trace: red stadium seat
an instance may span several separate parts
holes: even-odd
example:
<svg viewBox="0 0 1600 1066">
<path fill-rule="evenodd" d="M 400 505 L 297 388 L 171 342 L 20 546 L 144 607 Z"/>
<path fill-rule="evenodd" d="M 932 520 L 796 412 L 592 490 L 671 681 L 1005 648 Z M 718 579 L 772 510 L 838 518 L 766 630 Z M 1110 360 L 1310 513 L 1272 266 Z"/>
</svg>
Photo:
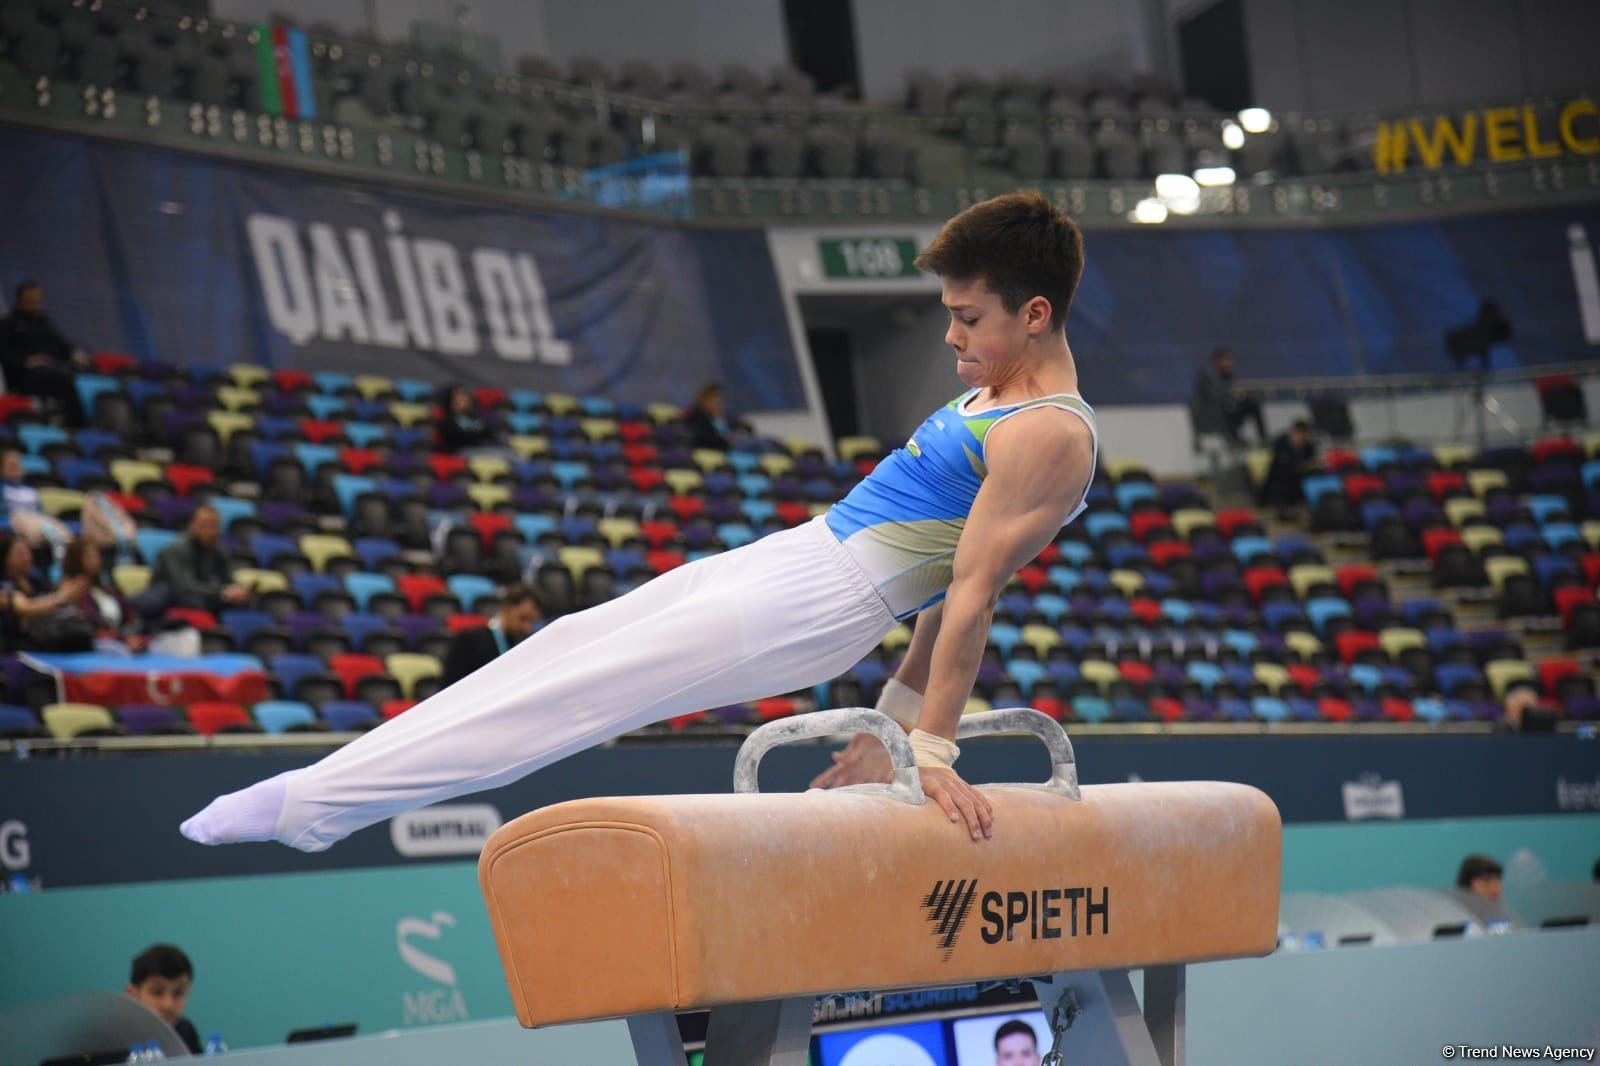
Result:
<svg viewBox="0 0 1600 1066">
<path fill-rule="evenodd" d="M 1171 560 L 1177 558 L 1186 558 L 1192 556 L 1192 548 L 1188 543 L 1181 541 L 1159 541 L 1148 545 L 1147 550 L 1152 562 L 1157 566 L 1164 569 Z"/>
<path fill-rule="evenodd" d="M 363 678 L 375 675 L 383 675 L 386 671 L 383 661 L 375 656 L 356 653 L 341 653 L 330 656 L 327 662 L 328 668 L 344 685 L 347 697 L 351 699 L 355 698 L 357 685 Z"/>
<path fill-rule="evenodd" d="M 1458 470 L 1436 470 L 1428 473 L 1426 479 L 1429 491 L 1437 501 L 1442 501 L 1448 496 L 1454 494 L 1464 494 L 1469 491 L 1465 474 Z"/>
<path fill-rule="evenodd" d="M 401 595 L 405 597 L 413 613 L 423 613 L 423 605 L 429 597 L 437 595 L 449 596 L 449 591 L 444 581 L 436 575 L 428 574 L 409 574 L 396 577 L 396 586 Z"/>
<path fill-rule="evenodd" d="M 1338 635 L 1334 641 L 1341 660 L 1347 664 L 1353 663 L 1358 655 L 1363 652 L 1381 648 L 1378 636 L 1374 633 L 1357 630 L 1349 630 Z"/>
<path fill-rule="evenodd" d="M 668 507 L 680 522 L 685 522 L 704 513 L 706 506 L 706 500 L 700 497 L 674 496 L 668 500 Z"/>
<path fill-rule="evenodd" d="M 1117 666 L 1123 679 L 1142 689 L 1151 681 L 1154 675 L 1154 669 L 1151 664 L 1138 660 L 1126 659 L 1118 661 Z"/>
<path fill-rule="evenodd" d="M 1288 585 L 1286 574 L 1279 568 L 1274 566 L 1261 566 L 1247 569 L 1243 575 L 1243 581 L 1253 601 L 1259 604 L 1265 591 L 1269 588 Z"/>
<path fill-rule="evenodd" d="M 1553 590 L 1552 597 L 1564 623 L 1569 621 L 1572 613 L 1577 607 L 1597 602 L 1594 589 L 1571 586 L 1565 586 Z"/>
<path fill-rule="evenodd" d="M 1384 479 L 1372 474 L 1351 474 L 1344 477 L 1344 487 L 1347 498 L 1354 504 L 1359 504 L 1368 496 L 1383 496 L 1385 489 Z"/>
<path fill-rule="evenodd" d="M 488 626 L 490 620 L 487 615 L 469 612 L 461 612 L 450 615 L 446 620 L 446 629 L 453 634 L 466 629 L 482 628 Z"/>
<path fill-rule="evenodd" d="M 697 711 L 667 719 L 667 724 L 673 731 L 682 732 L 691 725 L 707 720 L 710 716 L 706 711 Z"/>
<path fill-rule="evenodd" d="M 197 608 L 179 607 L 171 607 L 165 611 L 163 617 L 167 619 L 179 620 L 192 627 L 203 632 L 207 632 L 216 629 L 219 624 L 217 618 L 209 611 Z"/>
<path fill-rule="evenodd" d="M 468 522 L 479 535 L 486 550 L 491 550 L 496 537 L 504 533 L 514 533 L 514 516 L 506 513 L 474 511 L 468 514 Z"/>
<path fill-rule="evenodd" d="M 1181 719 L 1184 713 L 1183 705 L 1176 699 L 1169 697 L 1153 697 L 1148 702 L 1150 711 L 1154 717 L 1163 722 L 1169 724 Z"/>
<path fill-rule="evenodd" d="M 880 460 L 876 458 L 864 458 L 857 460 L 854 464 L 855 468 L 863 478 L 871 474 L 878 464 Z"/>
<path fill-rule="evenodd" d="M 1148 625 L 1157 625 L 1164 613 L 1161 603 L 1148 597 L 1137 597 L 1129 601 L 1129 612 Z"/>
<path fill-rule="evenodd" d="M 385 461 L 383 453 L 375 450 L 351 447 L 343 447 L 339 451 L 340 460 L 351 474 L 360 475 L 364 474 L 367 470 L 380 465 Z"/>
<path fill-rule="evenodd" d="M 132 356 L 123 353 L 105 352 L 99 352 L 91 356 L 91 362 L 97 373 L 108 376 L 116 376 L 133 371 L 137 366 L 137 362 Z"/>
<path fill-rule="evenodd" d="M 300 421 L 300 430 L 305 439 L 315 444 L 322 444 L 343 438 L 344 431 L 343 424 L 335 421 L 306 418 Z"/>
<path fill-rule="evenodd" d="M 447 481 L 458 476 L 466 477 L 470 475 L 470 469 L 467 460 L 460 456 L 447 453 L 431 453 L 427 459 L 427 463 L 435 478 L 440 481 Z"/>
<path fill-rule="evenodd" d="M 1582 556 L 1580 561 L 1586 581 L 1591 588 L 1600 583 L 1600 553 L 1591 552 Z"/>
<path fill-rule="evenodd" d="M 1048 574 L 1044 568 L 1033 565 L 1028 565 L 1020 569 L 1016 575 L 1017 581 L 1023 585 L 1030 597 L 1038 595 L 1048 582 Z"/>
<path fill-rule="evenodd" d="M 635 444 L 625 444 L 622 449 L 625 461 L 633 467 L 658 465 L 660 456 L 659 450 L 654 444 L 639 443 Z"/>
<path fill-rule="evenodd" d="M 1344 449 L 1328 449 L 1323 456 L 1323 464 L 1328 471 L 1336 474 L 1351 468 L 1361 468 L 1362 462 L 1360 455 L 1355 451 Z"/>
<path fill-rule="evenodd" d="M 420 701 L 408 699 L 392 699 L 383 702 L 379 708 L 381 716 L 386 720 L 396 717 L 415 706 Z"/>
<path fill-rule="evenodd" d="M 1295 663 L 1287 665 L 1286 669 L 1292 682 L 1305 694 L 1309 695 L 1321 681 L 1321 673 L 1316 667 L 1305 663 Z"/>
<path fill-rule="evenodd" d="M 225 730 L 234 731 L 260 732 L 246 708 L 237 703 L 217 701 L 191 703 L 186 709 L 190 723 L 199 734 L 210 736 Z"/>
<path fill-rule="evenodd" d="M 472 389 L 472 394 L 477 406 L 486 411 L 500 410 L 508 405 L 508 397 L 505 390 L 490 386 L 479 386 Z"/>
<path fill-rule="evenodd" d="M 1045 714 L 1056 720 L 1060 720 L 1062 716 L 1062 702 L 1058 697 L 1048 696 L 1035 696 L 1028 705 L 1033 709 Z"/>
<path fill-rule="evenodd" d="M 673 522 L 658 520 L 641 522 L 640 531 L 652 549 L 658 550 L 678 537 L 680 532 L 678 525 Z"/>
<path fill-rule="evenodd" d="M 777 502 L 774 507 L 778 517 L 791 527 L 805 523 L 812 517 L 808 505 L 797 501 L 788 500 Z"/>
<path fill-rule="evenodd" d="M 1259 515 L 1252 509 L 1244 508 L 1222 509 L 1216 512 L 1216 523 L 1224 537 L 1230 540 L 1234 537 L 1236 529 L 1248 525 L 1259 525 Z"/>
<path fill-rule="evenodd" d="M 1444 547 L 1462 545 L 1462 537 L 1458 530 L 1450 528 L 1430 528 L 1422 531 L 1421 537 L 1423 545 L 1432 563 L 1437 564 L 1439 555 Z"/>
<path fill-rule="evenodd" d="M 1318 711 L 1324 720 L 1337 723 L 1348 723 L 1353 716 L 1353 709 L 1349 701 L 1334 697 L 1326 697 L 1317 701 Z"/>
<path fill-rule="evenodd" d="M 646 552 L 645 563 L 657 576 L 684 564 L 687 560 L 685 555 L 681 552 L 663 549 Z"/>
<path fill-rule="evenodd" d="M 1158 511 L 1145 511 L 1135 513 L 1129 516 L 1129 527 L 1133 537 L 1141 543 L 1145 542 L 1150 532 L 1157 529 L 1171 529 L 1171 519 L 1166 513 Z"/>
<path fill-rule="evenodd" d="M 1557 696 L 1557 684 L 1561 679 L 1569 677 L 1582 677 L 1586 674 L 1583 665 L 1576 660 L 1570 659 L 1551 659 L 1539 663 L 1538 671 L 1542 687 L 1546 695 L 1553 697 Z"/>
<path fill-rule="evenodd" d="M 627 445 L 639 444 L 654 439 L 655 433 L 653 427 L 647 423 L 636 421 L 623 421 L 618 424 L 618 433 L 622 441 Z"/>
<path fill-rule="evenodd" d="M 631 485 L 638 491 L 642 493 L 650 493 L 661 487 L 664 483 L 664 476 L 662 471 L 654 467 L 633 467 L 628 470 L 627 477 Z"/>
<path fill-rule="evenodd" d="M 284 393 L 294 393 L 307 390 L 312 386 L 313 378 L 311 372 L 297 369 L 280 369 L 273 372 L 272 377 L 279 390 Z"/>
<path fill-rule="evenodd" d="M 1568 458 L 1578 460 L 1582 458 L 1583 453 L 1579 445 L 1569 437 L 1543 439 L 1533 446 L 1533 455 L 1536 463 L 1542 465 L 1554 459 Z"/>
<path fill-rule="evenodd" d="M 1395 722 L 1409 722 L 1415 720 L 1415 713 L 1411 702 L 1402 698 L 1390 697 L 1382 700 L 1380 705 L 1385 718 Z"/>
<path fill-rule="evenodd" d="M 1034 561 L 1038 564 L 1047 568 L 1057 562 L 1061 555 L 1059 546 L 1052 542 L 1042 549 Z"/>
<path fill-rule="evenodd" d="M 1342 565 L 1335 570 L 1341 592 L 1346 599 L 1353 599 L 1353 590 L 1359 583 L 1382 580 L 1376 568 L 1368 563 Z"/>
<path fill-rule="evenodd" d="M 32 397 L 13 393 L 0 394 L 0 422 L 6 422 L 19 413 L 26 412 L 32 413 L 37 410 L 36 402 Z"/>
<path fill-rule="evenodd" d="M 793 716 L 797 709 L 795 701 L 787 697 L 771 697 L 762 699 L 756 701 L 755 706 L 757 717 L 763 722 Z"/>
<path fill-rule="evenodd" d="M 166 480 L 180 496 L 187 496 L 197 486 L 214 484 L 216 477 L 215 472 L 207 467 L 184 464 L 170 464 L 163 469 Z"/>
</svg>

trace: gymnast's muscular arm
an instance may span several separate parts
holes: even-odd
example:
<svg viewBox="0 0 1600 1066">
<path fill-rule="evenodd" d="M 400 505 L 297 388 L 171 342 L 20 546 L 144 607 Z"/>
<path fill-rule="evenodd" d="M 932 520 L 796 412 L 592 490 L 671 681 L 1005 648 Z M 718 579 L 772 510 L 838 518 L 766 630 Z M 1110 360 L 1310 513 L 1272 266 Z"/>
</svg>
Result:
<svg viewBox="0 0 1600 1066">
<path fill-rule="evenodd" d="M 932 650 L 918 730 L 953 741 L 983 655 L 995 602 L 1011 576 L 1054 540 L 1065 518 L 1082 498 L 1093 472 L 1093 438 L 1085 422 L 1072 412 L 1048 407 L 1022 412 L 995 426 L 984 443 L 988 470 L 955 553 L 953 573 Z M 992 810 L 987 800 L 949 768 L 922 767 L 923 790 L 943 808 L 952 821 L 962 820 L 974 839 L 991 833 Z"/>
</svg>

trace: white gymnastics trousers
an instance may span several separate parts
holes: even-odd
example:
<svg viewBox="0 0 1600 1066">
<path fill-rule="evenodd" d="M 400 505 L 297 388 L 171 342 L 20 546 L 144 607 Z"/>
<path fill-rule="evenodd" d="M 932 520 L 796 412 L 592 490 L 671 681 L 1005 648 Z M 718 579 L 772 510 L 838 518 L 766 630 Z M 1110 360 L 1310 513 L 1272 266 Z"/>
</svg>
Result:
<svg viewBox="0 0 1600 1066">
<path fill-rule="evenodd" d="M 505 784 L 569 755 L 668 717 L 801 689 L 845 672 L 873 648 L 897 622 L 870 582 L 820 518 L 737 549 L 680 566 L 618 599 L 560 618 L 464 679 L 285 780 L 285 801 L 273 836 L 300 850 L 319 851 L 361 828 L 426 804 Z"/>
</svg>

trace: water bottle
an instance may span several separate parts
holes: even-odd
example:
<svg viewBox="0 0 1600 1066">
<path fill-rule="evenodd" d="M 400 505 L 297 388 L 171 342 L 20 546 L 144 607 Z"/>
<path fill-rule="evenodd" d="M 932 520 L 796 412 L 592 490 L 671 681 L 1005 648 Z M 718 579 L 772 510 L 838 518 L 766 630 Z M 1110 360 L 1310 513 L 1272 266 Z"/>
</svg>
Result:
<svg viewBox="0 0 1600 1066">
<path fill-rule="evenodd" d="M 135 1044 L 130 1047 L 128 1055 L 124 1062 L 132 1064 L 143 1061 L 142 1057 L 144 1048 L 143 1044 Z"/>
<path fill-rule="evenodd" d="M 213 1033 L 209 1037 L 204 1050 L 204 1055 L 209 1056 L 222 1054 L 228 1051 L 228 1047 L 219 1033 Z"/>
<path fill-rule="evenodd" d="M 152 1041 L 148 1044 L 147 1062 L 162 1062 L 166 1061 L 166 1057 L 158 1042 Z"/>
</svg>

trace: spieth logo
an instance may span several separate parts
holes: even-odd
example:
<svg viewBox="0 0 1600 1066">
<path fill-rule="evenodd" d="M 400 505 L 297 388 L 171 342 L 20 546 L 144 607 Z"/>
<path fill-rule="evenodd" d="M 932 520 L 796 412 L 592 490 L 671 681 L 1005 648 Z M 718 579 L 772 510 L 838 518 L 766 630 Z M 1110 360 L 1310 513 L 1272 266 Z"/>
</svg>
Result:
<svg viewBox="0 0 1600 1066">
<path fill-rule="evenodd" d="M 921 901 L 921 906 L 927 913 L 926 919 L 933 927 L 932 931 L 943 954 L 943 961 L 949 961 L 972 906 L 977 886 L 977 879 L 956 881 L 939 881 Z"/>
</svg>

